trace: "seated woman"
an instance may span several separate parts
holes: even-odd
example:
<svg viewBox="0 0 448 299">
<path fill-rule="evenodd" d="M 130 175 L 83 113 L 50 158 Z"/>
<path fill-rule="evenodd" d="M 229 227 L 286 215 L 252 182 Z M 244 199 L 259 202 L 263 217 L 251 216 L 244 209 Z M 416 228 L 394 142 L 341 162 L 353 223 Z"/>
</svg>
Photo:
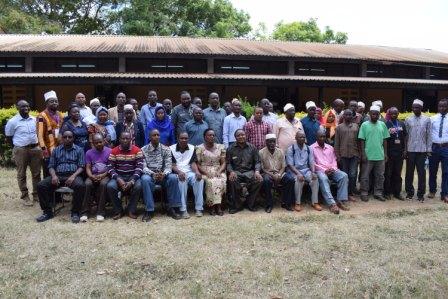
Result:
<svg viewBox="0 0 448 299">
<path fill-rule="evenodd" d="M 205 181 L 206 204 L 209 208 L 210 215 L 217 215 L 222 216 L 223 212 L 221 206 L 222 197 L 226 191 L 226 182 L 227 180 L 225 171 L 226 169 L 226 151 L 224 145 L 215 143 L 215 132 L 211 129 L 207 129 L 204 133 L 204 143 L 196 147 L 197 162 L 197 166 Z"/>
<path fill-rule="evenodd" d="M 101 106 L 97 109 L 96 114 L 96 122 L 88 126 L 89 137 L 89 141 L 92 148 L 93 148 L 93 136 L 98 133 L 102 135 L 104 140 L 104 146 L 112 148 L 116 139 L 116 135 L 114 125 L 115 125 L 113 121 L 109 120 L 109 116 L 107 108 Z"/>
<path fill-rule="evenodd" d="M 140 148 L 144 146 L 145 141 L 145 137 L 144 130 L 142 123 L 137 120 L 135 111 L 132 105 L 126 104 L 123 109 L 124 109 L 123 114 L 124 112 L 124 118 L 123 122 L 117 123 L 115 128 L 116 136 L 121 136 L 121 132 L 126 132 L 130 133 L 131 137 L 131 145 L 134 145 Z M 118 142 L 115 144 L 118 145 Z"/>
<path fill-rule="evenodd" d="M 68 120 L 64 122 L 61 128 L 60 137 L 66 131 L 72 131 L 74 135 L 74 144 L 82 148 L 85 153 L 90 147 L 88 140 L 88 133 L 87 126 L 80 118 L 80 112 L 78 106 L 72 105 L 68 112 L 68 116 L 69 116 Z"/>
<path fill-rule="evenodd" d="M 145 139 L 145 144 L 149 144 L 149 134 L 153 129 L 157 129 L 160 134 L 160 143 L 166 146 L 170 146 L 176 143 L 174 129 L 174 127 L 170 120 L 169 116 L 166 113 L 165 109 L 161 106 L 155 109 L 155 118 L 148 123 L 146 129 L 147 135 Z"/>
</svg>

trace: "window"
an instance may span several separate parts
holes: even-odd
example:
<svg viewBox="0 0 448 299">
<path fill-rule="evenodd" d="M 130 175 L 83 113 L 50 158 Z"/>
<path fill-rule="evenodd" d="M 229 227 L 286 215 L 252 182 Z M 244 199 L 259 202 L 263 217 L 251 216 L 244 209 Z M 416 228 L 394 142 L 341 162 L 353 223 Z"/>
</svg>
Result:
<svg viewBox="0 0 448 299">
<path fill-rule="evenodd" d="M 4 58 L 0 57 L 0 72 L 24 72 L 25 70 L 25 58 Z"/>
<path fill-rule="evenodd" d="M 347 63 L 346 64 L 340 63 L 331 63 L 309 62 L 295 62 L 295 72 L 297 75 L 320 76 L 338 76 L 355 77 L 359 76 L 359 64 Z"/>
<path fill-rule="evenodd" d="M 397 78 L 410 78 L 419 79 L 424 78 L 424 68 L 417 66 L 395 65 L 381 65 L 367 64 L 367 77 L 374 77 Z"/>
<path fill-rule="evenodd" d="M 203 73 L 207 72 L 207 64 L 206 60 L 196 59 L 157 59 L 135 58 L 128 58 L 126 61 L 126 72 L 139 72 L 156 73 L 160 72 L 177 73 Z"/>
<path fill-rule="evenodd" d="M 215 60 L 214 65 L 214 69 L 215 73 L 230 73 L 263 74 L 287 74 L 287 62 L 279 61 L 273 61 L 239 60 Z"/>
<path fill-rule="evenodd" d="M 430 79 L 447 80 L 448 80 L 448 67 L 431 67 L 430 70 Z"/>
<path fill-rule="evenodd" d="M 40 57 L 34 59 L 34 66 L 33 71 L 36 72 L 113 72 L 118 71 L 118 59 L 116 58 L 62 58 Z"/>
</svg>

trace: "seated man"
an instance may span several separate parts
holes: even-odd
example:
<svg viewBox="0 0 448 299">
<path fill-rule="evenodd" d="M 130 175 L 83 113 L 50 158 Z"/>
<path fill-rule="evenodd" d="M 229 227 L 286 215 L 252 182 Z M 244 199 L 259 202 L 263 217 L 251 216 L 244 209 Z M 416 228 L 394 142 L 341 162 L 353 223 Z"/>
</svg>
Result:
<svg viewBox="0 0 448 299">
<path fill-rule="evenodd" d="M 294 180 L 291 176 L 287 176 L 285 170 L 286 166 L 284 153 L 276 146 L 276 138 L 275 134 L 267 134 L 265 138 L 266 140 L 266 147 L 260 150 L 259 153 L 261 164 L 261 168 L 263 172 L 263 188 L 266 198 L 266 205 L 265 210 L 267 213 L 271 213 L 273 205 L 272 186 L 282 185 L 282 207 L 289 206 L 289 208 L 292 204 L 294 188 Z"/>
<path fill-rule="evenodd" d="M 189 136 L 187 132 L 183 132 L 178 135 L 178 143 L 170 146 L 173 158 L 173 164 L 172 168 L 174 173 L 178 175 L 178 182 L 181 199 L 182 204 L 180 210 L 182 218 L 188 219 L 189 215 L 187 211 L 187 197 L 188 185 L 192 186 L 195 199 L 195 215 L 198 217 L 202 217 L 203 213 L 203 198 L 204 180 L 202 180 L 202 176 L 199 171 L 196 162 L 197 160 L 194 145 L 188 144 Z"/>
<path fill-rule="evenodd" d="M 339 214 L 339 209 L 346 210 L 350 209 L 344 204 L 348 199 L 348 175 L 338 169 L 336 157 L 333 147 L 331 145 L 325 144 L 326 136 L 326 132 L 320 129 L 317 134 L 317 142 L 309 146 L 312 150 L 315 163 L 315 167 L 319 181 L 320 188 L 323 196 L 332 213 Z M 335 201 L 331 192 L 330 185 L 330 181 L 337 183 L 337 200 Z"/>
<path fill-rule="evenodd" d="M 37 218 L 37 222 L 43 222 L 53 218 L 52 203 L 55 190 L 62 186 L 66 186 L 74 190 L 71 214 L 71 219 L 73 223 L 78 223 L 80 219 L 79 214 L 84 196 L 85 190 L 85 185 L 83 180 L 80 175 L 83 171 L 85 166 L 83 149 L 74 144 L 74 135 L 72 131 L 68 130 L 62 134 L 62 144 L 56 147 L 51 154 L 49 162 L 49 171 L 50 175 L 37 184 L 38 197 L 43 214 Z"/>
<path fill-rule="evenodd" d="M 162 185 L 166 190 L 169 207 L 168 214 L 176 220 L 182 218 L 175 209 L 181 206 L 178 184 L 178 180 L 175 174 L 172 173 L 172 156 L 170 148 L 160 143 L 160 133 L 156 128 L 149 132 L 150 143 L 142 148 L 142 150 L 144 157 L 144 163 L 142 180 L 143 196 L 146 207 L 146 211 L 141 221 L 148 222 L 151 220 L 154 209 L 154 199 L 153 194 L 156 184 Z"/>
<path fill-rule="evenodd" d="M 318 197 L 319 185 L 315 171 L 315 165 L 312 151 L 309 146 L 305 144 L 306 136 L 304 132 L 300 131 L 296 133 L 296 142 L 288 148 L 286 155 L 286 163 L 288 167 L 288 175 L 295 177 L 295 195 L 296 197 L 294 209 L 298 212 L 302 211 L 301 200 L 303 189 L 305 182 L 310 186 L 312 194 L 311 197 L 312 206 L 315 210 L 319 211 L 323 210 L 318 203 Z"/>
<path fill-rule="evenodd" d="M 127 209 L 128 216 L 133 219 L 137 219 L 136 210 L 137 201 L 139 198 L 142 190 L 140 178 L 142 174 L 143 166 L 143 155 L 141 150 L 136 146 L 131 144 L 131 134 L 128 132 L 122 132 L 119 137 L 119 144 L 117 147 L 113 148 L 109 156 L 108 167 L 108 172 L 111 178 L 107 185 L 107 192 L 114 206 L 114 214 L 113 219 L 117 220 L 124 215 L 121 199 L 121 193 L 130 192 L 130 198 Z"/>
<path fill-rule="evenodd" d="M 104 139 L 103 134 L 97 133 L 92 136 L 92 141 L 94 148 L 87 151 L 85 156 L 87 177 L 85 181 L 86 188 L 82 211 L 81 222 L 86 222 L 88 219 L 88 214 L 92 207 L 92 193 L 98 191 L 96 198 L 97 200 L 97 213 L 96 220 L 100 222 L 104 221 L 105 211 L 105 204 L 107 196 L 107 183 L 109 182 L 109 178 L 107 166 L 110 153 L 111 153 L 111 149 L 104 146 Z"/>
<path fill-rule="evenodd" d="M 227 169 L 229 173 L 228 179 L 229 191 L 229 213 L 233 214 L 243 209 L 240 201 L 241 189 L 241 183 L 245 183 L 248 191 L 248 196 L 246 202 L 246 207 L 251 211 L 256 211 L 255 205 L 255 199 L 259 191 L 263 179 L 260 173 L 260 164 L 258 151 L 254 146 L 246 142 L 246 136 L 243 129 L 236 130 L 234 135 L 236 142 L 232 143 L 229 147 L 226 154 L 227 165 Z"/>
</svg>

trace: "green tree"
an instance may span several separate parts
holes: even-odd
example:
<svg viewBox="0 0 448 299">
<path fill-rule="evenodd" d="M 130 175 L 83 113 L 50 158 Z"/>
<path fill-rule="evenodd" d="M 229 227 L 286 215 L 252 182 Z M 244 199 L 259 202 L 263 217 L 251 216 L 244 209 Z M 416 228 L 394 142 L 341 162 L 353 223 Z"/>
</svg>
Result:
<svg viewBox="0 0 448 299">
<path fill-rule="evenodd" d="M 0 28 L 11 34 L 15 33 L 28 34 L 53 33 L 59 33 L 63 30 L 59 23 L 52 22 L 35 16 L 30 15 L 21 11 L 17 9 L 9 9 L 0 13 Z"/>
<path fill-rule="evenodd" d="M 227 0 L 130 0 L 128 4 L 123 8 L 119 14 L 121 18 L 120 33 L 132 35 L 150 35 L 173 36 L 199 36 L 222 37 L 238 37 L 245 36 L 250 32 L 251 28 L 249 24 L 249 15 L 245 12 L 237 9 Z"/>
<path fill-rule="evenodd" d="M 280 22 L 276 25 L 272 35 L 273 39 L 287 41 L 301 41 L 308 42 L 331 43 L 345 44 L 347 42 L 348 38 L 347 34 L 343 32 L 334 32 L 330 27 L 326 26 L 323 33 L 317 24 L 317 19 L 310 18 L 307 22 L 300 21 L 289 23 Z"/>
</svg>

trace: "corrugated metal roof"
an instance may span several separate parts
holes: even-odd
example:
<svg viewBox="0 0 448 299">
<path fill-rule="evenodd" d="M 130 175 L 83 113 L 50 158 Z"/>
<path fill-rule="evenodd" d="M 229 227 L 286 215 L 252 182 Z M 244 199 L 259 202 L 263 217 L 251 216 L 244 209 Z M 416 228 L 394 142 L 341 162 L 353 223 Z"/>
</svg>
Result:
<svg viewBox="0 0 448 299">
<path fill-rule="evenodd" d="M 257 41 L 240 39 L 199 38 L 183 37 L 131 36 L 111 35 L 20 35 L 0 34 L 0 52 L 33 53 L 43 52 L 48 53 L 94 53 L 165 54 L 224 56 L 265 56 L 284 58 L 317 58 L 366 60 L 402 62 L 448 64 L 448 53 L 433 50 L 361 45 L 348 45 L 273 41 Z"/>
<path fill-rule="evenodd" d="M 308 76 L 286 75 L 271 75 L 219 74 L 201 74 L 157 73 L 0 73 L 0 79 L 56 78 L 65 78 L 120 79 L 189 79 L 228 80 L 251 80 L 298 81 L 313 81 L 336 82 L 356 82 L 379 83 L 412 84 L 435 85 L 443 85 L 448 86 L 448 80 L 407 79 L 395 78 L 382 78 L 360 77 L 345 77 L 323 76 Z"/>
</svg>

